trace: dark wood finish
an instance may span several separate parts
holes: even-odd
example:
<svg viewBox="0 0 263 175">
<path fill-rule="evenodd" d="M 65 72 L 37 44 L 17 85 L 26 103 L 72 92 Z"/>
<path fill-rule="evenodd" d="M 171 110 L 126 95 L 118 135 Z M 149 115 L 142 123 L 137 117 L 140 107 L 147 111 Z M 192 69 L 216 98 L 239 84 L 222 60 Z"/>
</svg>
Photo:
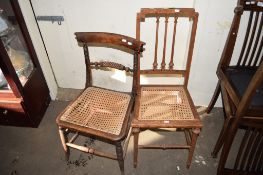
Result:
<svg viewBox="0 0 263 175">
<path fill-rule="evenodd" d="M 217 82 L 217 85 L 211 100 L 209 103 L 208 108 L 207 106 L 206 112 L 209 114 L 213 108 L 219 96 L 221 88 L 220 90 L 220 82 Z"/>
<path fill-rule="evenodd" d="M 229 87 L 224 85 L 224 83 L 221 83 L 221 88 L 224 95 L 223 98 L 228 98 L 224 100 L 224 104 L 228 110 L 226 110 L 226 114 L 230 115 L 226 119 L 217 144 L 214 150 L 214 153 L 219 150 L 220 147 L 223 147 L 218 168 L 218 174 L 226 174 L 225 162 L 226 162 L 231 148 L 232 146 L 237 147 L 237 145 L 232 145 L 236 135 L 237 131 L 245 128 L 246 132 L 240 145 L 236 157 L 235 166 L 231 169 L 228 167 L 227 171 L 231 171 L 233 175 L 234 174 L 240 174 L 238 173 L 248 174 L 252 173 L 259 174 L 263 172 L 262 168 L 257 168 L 260 167 L 261 155 L 263 155 L 263 149 L 262 145 L 263 135 L 263 122 L 262 111 L 256 111 L 253 109 L 255 115 L 247 114 L 251 107 L 251 103 L 253 102 L 253 98 L 258 95 L 260 89 L 262 94 L 263 76 L 263 61 L 253 76 L 243 95 L 237 104 L 232 107 L 231 102 L 231 94 L 227 92 Z"/>
<path fill-rule="evenodd" d="M 177 21 L 178 17 L 174 17 L 174 29 L 173 34 L 172 47 L 171 56 L 169 65 L 169 69 L 172 70 L 174 65 L 173 61 L 174 55 L 175 40 L 176 32 Z"/>
<path fill-rule="evenodd" d="M 202 126 L 199 116 L 196 111 L 195 107 L 187 88 L 191 64 L 196 32 L 197 27 L 198 13 L 194 9 L 190 8 L 166 9 L 158 8 L 152 9 L 148 8 L 144 8 L 137 14 L 136 33 L 136 38 L 140 41 L 141 33 L 141 23 L 146 22 L 147 18 L 152 18 L 156 19 L 155 47 L 153 52 L 154 52 L 153 64 L 152 69 L 144 70 L 140 68 L 140 62 L 138 65 L 137 77 L 138 83 L 137 95 L 135 101 L 135 108 L 134 110 L 135 116 L 132 122 L 132 129 L 134 137 L 134 167 L 137 167 L 138 151 L 139 148 L 144 149 L 148 148 L 157 149 L 188 149 L 189 153 L 187 163 L 187 168 L 189 168 L 191 163 L 197 137 L 199 133 Z M 180 120 L 182 119 L 165 121 L 152 119 L 153 120 L 140 120 L 139 115 L 140 106 L 141 102 L 141 88 L 148 87 L 156 87 L 160 88 L 165 87 L 179 87 L 183 87 L 184 92 L 185 92 L 194 117 L 190 120 Z M 155 129 L 157 128 L 177 128 L 183 130 L 186 138 L 186 145 L 181 144 L 167 145 L 164 144 L 160 145 L 139 145 L 139 135 L 141 130 L 148 129 Z M 175 38 L 176 34 L 177 20 L 180 18 L 187 18 L 192 21 L 192 29 L 190 35 L 190 41 L 188 47 L 188 53 L 186 63 L 186 68 L 181 70 L 174 69 L 174 66 L 176 59 L 174 59 L 174 48 L 176 47 L 176 43 Z M 143 74 L 148 75 L 152 75 L 160 77 L 164 77 L 167 75 L 177 77 L 181 77 L 185 79 L 183 85 L 140 85 L 140 75 Z M 168 21 L 169 17 L 174 19 L 172 35 L 173 36 L 172 41 L 171 57 L 169 59 L 169 64 L 166 63 L 166 55 L 168 28 Z M 159 26 L 162 25 L 159 20 L 164 17 L 164 42 L 163 47 L 162 54 L 158 55 Z M 158 57 L 161 56 L 161 63 L 158 63 Z M 150 58 L 142 58 L 145 59 L 152 59 Z"/>
<path fill-rule="evenodd" d="M 49 104 L 51 99 L 49 94 L 49 90 L 47 85 L 42 71 L 28 31 L 26 25 L 23 15 L 19 6 L 18 0 L 10 0 L 11 6 L 14 13 L 18 26 L 21 30 L 27 49 L 34 66 L 33 70 L 30 75 L 25 85 L 22 86 L 14 68 L 4 46 L 2 42 L 0 42 L 1 58 L 0 63 L 1 69 L 6 78 L 11 90 L 1 90 L 0 95 L 1 101 L 0 108 L 4 111 L 9 111 L 6 113 L 0 113 L 0 123 L 4 125 L 26 126 L 37 127 L 39 124 Z M 6 105 L 10 106 L 11 104 L 15 105 L 15 109 L 6 108 Z M 20 105 L 16 105 L 16 101 L 20 101 Z M 19 110 L 19 113 L 16 111 Z"/>
<path fill-rule="evenodd" d="M 154 60 L 153 67 L 154 71 L 156 69 L 158 65 L 157 61 L 157 57 L 158 43 L 158 37 L 159 25 L 159 21 L 160 17 L 158 15 L 156 18 L 156 34 L 155 38 L 156 36 L 155 49 Z"/>
<path fill-rule="evenodd" d="M 239 69 L 240 67 L 249 69 L 253 68 L 258 67 L 262 60 L 262 55 L 260 58 L 261 52 L 262 54 L 262 49 L 256 49 L 263 47 L 263 40 L 261 35 L 262 31 L 256 29 L 262 29 L 263 23 L 263 18 L 262 7 L 257 6 L 253 3 L 254 1 L 250 4 L 250 0 L 240 0 L 237 6 L 234 11 L 235 13 L 229 33 L 226 42 L 218 67 L 218 69 L 222 68 L 226 69 L 231 66 L 232 69 Z M 237 46 L 236 40 L 238 36 L 238 32 L 241 18 L 244 13 L 250 13 L 248 22 L 247 20 L 246 32 L 243 42 L 238 44 L 242 45 L 238 61 L 235 64 L 234 62 L 230 64 L 231 60 L 233 60 L 232 55 L 236 44 Z M 209 104 L 207 110 L 207 114 L 212 110 L 220 92 L 219 84 L 214 92 L 214 94 Z M 260 16 L 260 20 L 258 19 Z"/>
<path fill-rule="evenodd" d="M 262 145 L 263 115 L 263 65 L 262 58 L 258 57 L 263 53 L 261 44 L 263 40 L 262 34 L 263 7 L 257 6 L 258 1 L 248 0 L 240 0 L 237 5 L 231 28 L 218 66 L 217 73 L 219 80 L 216 90 L 208 108 L 208 112 L 210 111 L 218 96 L 220 91 L 221 91 L 225 115 L 225 121 L 211 156 L 216 157 L 221 148 L 223 148 L 221 153 L 220 160 L 218 167 L 218 174 L 262 174 L 263 170 L 260 167 L 261 156 L 263 153 Z M 241 44 L 242 46 L 239 57 L 236 63 L 232 63 L 232 54 L 237 41 L 239 25 L 243 14 L 248 13 L 250 14 L 246 28 L 246 34 Z M 235 163 L 233 167 L 225 167 L 231 147 L 237 148 L 239 145 L 232 145 L 236 135 L 239 130 L 244 130 L 246 131 L 240 144 L 236 157 Z"/>
<path fill-rule="evenodd" d="M 114 68 L 120 70 L 125 70 L 127 72 L 132 72 L 134 71 L 130 68 L 118 63 L 110 62 L 106 61 L 104 62 L 91 62 L 90 65 L 94 65 L 96 69 L 97 67 L 97 69 L 100 68 L 106 67 L 110 68 Z"/>
<path fill-rule="evenodd" d="M 143 47 L 144 43 L 136 39 L 126 36 L 112 33 L 92 32 L 75 32 L 77 42 L 83 46 L 86 66 L 86 86 L 83 92 L 89 88 L 93 87 L 92 82 L 91 68 L 100 69 L 109 68 L 113 68 L 121 70 L 128 72 L 133 73 L 133 79 L 132 90 L 130 94 L 131 98 L 129 102 L 127 110 L 123 121 L 121 125 L 121 130 L 119 134 L 113 134 L 109 132 L 99 130 L 99 129 L 82 126 L 65 121 L 60 119 L 69 107 L 74 103 L 74 101 L 58 116 L 56 121 L 59 127 L 59 131 L 63 147 L 65 152 L 66 158 L 68 158 L 69 152 L 69 148 L 72 148 L 95 155 L 117 160 L 122 174 L 124 174 L 124 159 L 127 147 L 130 134 L 129 133 L 131 112 L 133 107 L 136 93 L 137 85 L 137 66 L 139 55 L 143 51 Z M 127 67 L 118 63 L 102 61 L 100 62 L 92 62 L 89 56 L 89 47 L 103 47 L 107 48 L 109 47 L 133 54 L 134 56 L 133 64 L 133 68 Z M 81 146 L 75 143 L 73 143 L 77 137 L 78 134 L 81 134 L 85 136 L 94 138 L 101 141 L 111 144 L 116 147 L 116 154 L 112 154 L 104 151 L 100 151 L 90 147 L 85 146 Z M 69 130 L 66 132 L 77 132 L 72 138 L 68 140 L 66 136 L 65 130 Z M 101 99 L 106 101 L 110 101 L 112 99 Z M 97 88 L 104 89 L 101 87 L 95 87 Z"/>
<path fill-rule="evenodd" d="M 76 39 L 81 43 L 87 43 L 87 40 L 89 44 L 94 44 L 92 43 L 99 44 L 97 43 L 104 44 L 108 44 L 108 47 L 112 46 L 111 45 L 124 47 L 125 48 L 132 52 L 133 51 L 138 51 L 136 52 L 143 51 L 139 49 L 141 49 L 142 42 L 130 37 L 122 35 L 117 35 L 112 33 L 94 32 L 86 33 L 88 32 L 77 32 L 76 35 Z"/>
</svg>

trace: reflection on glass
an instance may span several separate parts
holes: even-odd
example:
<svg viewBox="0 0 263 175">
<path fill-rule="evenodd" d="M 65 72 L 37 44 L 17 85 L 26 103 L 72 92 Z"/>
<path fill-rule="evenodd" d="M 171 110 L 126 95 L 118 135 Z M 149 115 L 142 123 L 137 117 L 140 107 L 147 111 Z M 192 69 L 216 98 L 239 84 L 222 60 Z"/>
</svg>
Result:
<svg viewBox="0 0 263 175">
<path fill-rule="evenodd" d="M 9 57 L 17 74 L 22 85 L 24 85 L 28 79 L 33 69 L 33 64 L 31 59 L 20 28 L 18 24 L 9 0 L 1 0 L 0 3 L 0 37 L 5 47 Z"/>
<path fill-rule="evenodd" d="M 4 73 L 3 75 L 1 68 L 0 71 L 0 90 L 5 90 L 10 89 L 10 88 L 5 78 Z"/>
</svg>

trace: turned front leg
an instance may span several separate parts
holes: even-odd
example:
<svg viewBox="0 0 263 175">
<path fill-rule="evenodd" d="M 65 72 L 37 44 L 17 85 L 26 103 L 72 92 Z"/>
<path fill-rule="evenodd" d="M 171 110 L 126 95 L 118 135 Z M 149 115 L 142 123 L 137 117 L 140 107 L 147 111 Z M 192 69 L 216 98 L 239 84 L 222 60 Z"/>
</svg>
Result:
<svg viewBox="0 0 263 175">
<path fill-rule="evenodd" d="M 59 127 L 59 133 L 62 144 L 64 150 L 66 162 L 67 161 L 69 160 L 69 154 L 70 154 L 68 146 L 66 144 L 67 140 L 68 141 L 67 137 L 63 128 Z"/>
<path fill-rule="evenodd" d="M 122 175 L 124 175 L 124 164 L 123 149 L 121 143 L 122 142 L 117 142 L 116 145 L 116 150 L 117 158 L 121 172 Z"/>
<path fill-rule="evenodd" d="M 132 133 L 133 131 L 134 139 L 134 161 L 133 165 L 134 163 L 134 168 L 138 167 L 137 166 L 138 156 L 138 145 L 139 135 L 140 129 L 138 128 L 133 128 Z"/>
<path fill-rule="evenodd" d="M 187 168 L 189 168 L 191 164 L 192 159 L 195 148 L 196 143 L 198 135 L 199 135 L 200 131 L 200 129 L 198 128 L 194 128 L 196 129 L 192 129 L 192 136 L 191 143 L 190 147 L 189 152 L 187 163 Z"/>
</svg>

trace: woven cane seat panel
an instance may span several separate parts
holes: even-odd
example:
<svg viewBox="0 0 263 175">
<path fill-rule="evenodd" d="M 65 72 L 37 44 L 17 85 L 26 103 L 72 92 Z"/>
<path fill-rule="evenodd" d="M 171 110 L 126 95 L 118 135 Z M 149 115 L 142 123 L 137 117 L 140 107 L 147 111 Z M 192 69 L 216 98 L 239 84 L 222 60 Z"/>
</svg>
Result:
<svg viewBox="0 0 263 175">
<path fill-rule="evenodd" d="M 92 87 L 85 90 L 82 94 L 73 104 L 69 106 L 60 119 L 63 121 L 84 127 L 89 128 L 107 133 L 110 133 L 115 135 L 119 135 L 126 113 L 131 97 L 127 94 L 125 94 L 108 90 Z"/>
<path fill-rule="evenodd" d="M 141 100 L 138 119 L 141 120 L 193 120 L 194 116 L 192 111 L 186 94 L 183 88 L 184 87 L 142 87 L 141 90 Z"/>
</svg>

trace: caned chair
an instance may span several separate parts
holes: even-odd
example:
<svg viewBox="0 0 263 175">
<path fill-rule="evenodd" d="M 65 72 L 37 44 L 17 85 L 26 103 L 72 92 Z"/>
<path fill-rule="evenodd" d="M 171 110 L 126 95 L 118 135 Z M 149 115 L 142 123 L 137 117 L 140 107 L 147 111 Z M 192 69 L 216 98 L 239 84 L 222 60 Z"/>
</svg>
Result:
<svg viewBox="0 0 263 175">
<path fill-rule="evenodd" d="M 98 87 L 92 86 L 92 68 L 97 68 L 94 71 L 107 68 L 119 69 L 130 73 L 136 72 L 139 55 L 142 51 L 144 43 L 130 37 L 111 33 L 87 32 L 78 32 L 75 33 L 77 41 L 83 47 L 84 51 L 86 67 L 86 87 L 77 99 L 67 106 L 63 112 L 58 116 L 56 121 L 59 128 L 59 132 L 67 161 L 69 157 L 69 148 L 73 148 L 84 152 L 116 160 L 118 160 L 119 166 L 122 174 L 124 174 L 124 159 L 129 137 L 129 133 L 131 113 L 133 107 L 136 90 L 136 73 L 133 74 L 132 89 L 130 93 L 126 93 Z M 132 54 L 134 58 L 133 63 L 133 68 L 126 67 L 121 64 L 108 61 L 100 61 L 92 62 L 89 56 L 89 47 L 93 47 L 95 46 L 107 48 L 115 49 Z M 74 142 L 77 139 L 78 135 L 83 135 L 110 144 L 116 147 L 116 154 L 105 152 L 105 150 L 99 150 L 95 148 L 80 145 Z M 71 139 L 67 137 L 69 133 L 75 133 Z"/>
<path fill-rule="evenodd" d="M 189 153 L 187 163 L 187 168 L 191 167 L 190 166 L 198 135 L 202 126 L 200 119 L 190 95 L 187 88 L 191 64 L 194 45 L 197 26 L 198 14 L 194 9 L 190 8 L 163 9 L 159 8 L 155 9 L 147 9 L 142 9 L 137 15 L 136 39 L 140 40 L 142 33 L 141 26 L 149 20 L 156 20 L 156 29 L 147 29 L 147 31 L 155 31 L 155 43 L 153 44 L 155 49 L 149 51 L 154 53 L 153 64 L 148 65 L 149 69 L 142 69 L 142 64 L 138 64 L 138 70 L 137 75 L 138 79 L 138 89 L 136 99 L 134 112 L 135 114 L 132 124 L 132 130 L 134 137 L 134 167 L 137 167 L 138 149 L 152 148 L 173 149 L 188 149 Z M 180 144 L 163 144 L 159 145 L 155 144 L 151 144 L 143 145 L 139 144 L 139 135 L 141 131 L 148 129 L 158 130 L 158 129 L 169 128 L 176 128 L 176 131 L 182 131 L 186 139 L 186 143 Z M 185 37 L 188 42 L 185 42 L 185 46 L 187 53 L 185 57 L 179 58 L 176 53 L 176 48 L 183 45 L 183 39 L 175 41 L 177 31 L 177 27 L 181 22 L 186 22 L 186 27 L 182 29 L 187 32 L 189 28 L 190 34 Z M 180 77 L 184 80 L 182 84 L 178 83 L 174 79 L 174 83 L 169 82 L 169 85 L 160 83 L 143 85 L 140 76 L 142 75 L 152 77 L 160 76 L 159 77 L 163 78 L 167 76 Z M 160 31 L 162 20 L 164 24 L 163 45 L 162 54 L 158 55 L 158 49 L 160 41 Z M 170 55 L 166 57 L 166 52 L 168 52 L 168 39 L 171 39 Z M 184 60 L 184 65 L 178 68 L 177 61 L 180 60 Z M 150 60 L 152 59 L 145 56 L 141 61 Z M 169 22 L 172 22 L 171 29 L 169 30 Z M 169 36 L 168 31 L 172 31 L 171 32 Z M 160 62 L 158 65 L 158 59 Z M 169 63 L 167 65 L 167 59 Z"/>
<path fill-rule="evenodd" d="M 263 43 L 263 5 L 263 1 L 251 0 L 240 0 L 235 9 L 235 13 L 229 33 L 217 70 L 217 75 L 219 79 L 218 84 L 207 111 L 210 112 L 220 92 L 221 92 L 225 115 L 225 121 L 212 153 L 212 157 L 216 157 L 223 145 L 226 137 L 229 133 L 229 129 L 231 126 L 232 121 L 236 116 L 237 108 L 247 89 L 250 84 L 254 84 L 253 77 L 263 59 L 262 58 L 263 53 L 262 49 Z M 262 84 L 253 97 L 251 103 L 248 103 L 249 107 L 245 111 L 246 118 L 255 119 L 255 118 L 262 119 L 263 113 L 263 107 Z M 244 34 L 239 32 L 242 28 L 246 29 Z"/>
</svg>

